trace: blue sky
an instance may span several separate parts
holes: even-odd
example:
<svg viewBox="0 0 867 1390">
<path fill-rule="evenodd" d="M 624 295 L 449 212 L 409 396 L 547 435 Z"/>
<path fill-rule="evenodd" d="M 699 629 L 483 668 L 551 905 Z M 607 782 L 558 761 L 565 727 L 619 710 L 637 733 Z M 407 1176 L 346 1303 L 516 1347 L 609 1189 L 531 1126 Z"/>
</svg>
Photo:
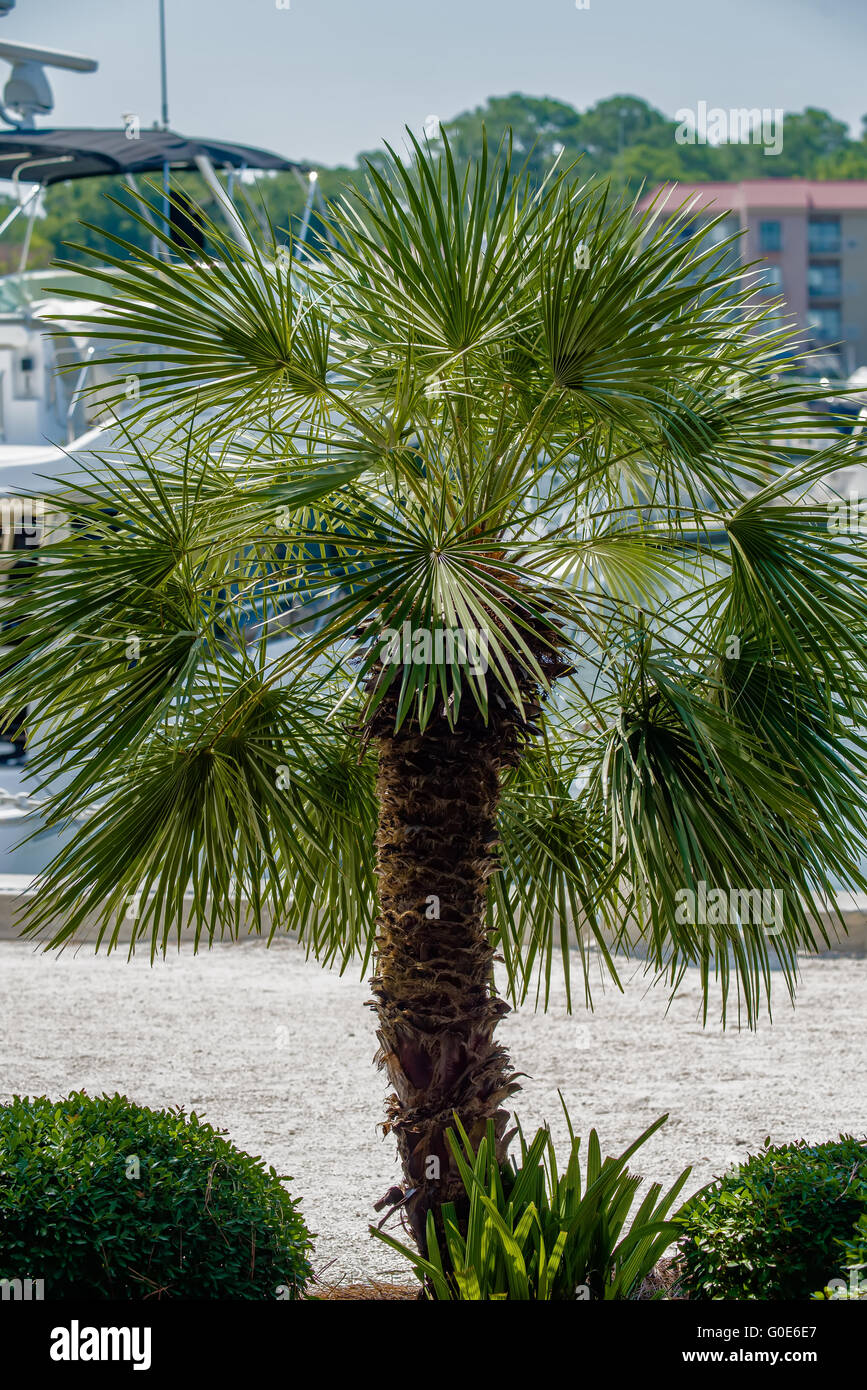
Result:
<svg viewBox="0 0 867 1390">
<path fill-rule="evenodd" d="M 564 99 L 582 108 L 611 94 L 629 92 L 645 98 L 668 113 L 698 104 L 799 109 L 808 103 L 829 109 L 858 128 L 867 107 L 867 2 L 859 0 L 589 0 L 589 9 L 577 10 L 575 0 L 291 0 L 291 9 L 278 9 L 278 0 L 168 0 L 170 123 L 182 132 L 263 144 L 285 155 L 331 163 L 346 161 L 385 138 L 399 141 L 404 122 L 418 128 L 429 114 L 446 118 L 493 95 L 517 90 Z M 101 62 L 95 76 L 55 75 L 56 124 L 119 125 L 123 112 L 136 112 L 147 125 L 158 116 L 157 0 L 17 0 L 16 10 L 0 22 L 0 39 L 17 39 L 86 53 Z"/>
</svg>

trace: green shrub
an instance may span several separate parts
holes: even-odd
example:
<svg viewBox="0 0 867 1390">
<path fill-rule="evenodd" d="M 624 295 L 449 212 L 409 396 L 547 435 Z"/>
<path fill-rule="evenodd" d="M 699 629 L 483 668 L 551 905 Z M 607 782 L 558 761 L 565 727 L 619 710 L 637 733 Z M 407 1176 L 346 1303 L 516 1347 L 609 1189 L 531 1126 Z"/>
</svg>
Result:
<svg viewBox="0 0 867 1390">
<path fill-rule="evenodd" d="M 679 1247 L 683 1271 L 680 1286 L 691 1298 L 768 1300 L 807 1299 L 840 1267 L 840 1242 L 850 1238 L 861 1214 L 867 1211 L 867 1146 L 849 1135 L 814 1146 L 803 1141 L 774 1147 L 767 1139 L 762 1150 L 705 1189 L 688 1204 L 683 1218 L 684 1234 Z"/>
<path fill-rule="evenodd" d="M 311 1241 L 297 1206 L 273 1168 L 235 1147 L 194 1113 L 140 1107 L 119 1095 L 90 1098 L 81 1091 L 57 1102 L 46 1097 L 18 1098 L 0 1108 L 0 1278 L 43 1278 L 45 1299 L 85 1298 L 131 1300 L 150 1298 L 247 1299 L 299 1297 L 311 1272 L 307 1257 Z"/>
<path fill-rule="evenodd" d="M 602 1160 L 597 1132 L 592 1130 L 587 1148 L 586 1173 L 582 1180 L 579 1157 L 580 1141 L 574 1134 L 567 1114 L 571 1144 L 566 1171 L 560 1174 L 549 1130 L 542 1127 L 528 1146 L 520 1132 L 521 1162 L 499 1165 L 495 1159 L 493 1125 L 475 1153 L 460 1122 L 446 1133 L 470 1202 L 465 1235 L 461 1231 L 453 1203 L 443 1205 L 445 1251 L 439 1248 L 433 1216 L 428 1214 L 427 1259 L 373 1226 L 371 1233 L 408 1258 L 430 1297 L 442 1301 L 621 1299 L 633 1296 L 666 1247 L 676 1238 L 679 1229 L 671 1210 L 691 1170 L 687 1168 L 663 1197 L 660 1184 L 652 1184 L 628 1227 L 627 1218 L 641 1178 L 629 1173 L 626 1165 L 634 1153 L 668 1118 L 663 1115 L 619 1157 Z"/>
<path fill-rule="evenodd" d="M 856 1229 L 851 1238 L 840 1243 L 839 1271 L 833 1280 L 813 1297 L 820 1300 L 826 1299 L 843 1300 L 867 1298 L 867 1212 L 860 1216 Z"/>
</svg>

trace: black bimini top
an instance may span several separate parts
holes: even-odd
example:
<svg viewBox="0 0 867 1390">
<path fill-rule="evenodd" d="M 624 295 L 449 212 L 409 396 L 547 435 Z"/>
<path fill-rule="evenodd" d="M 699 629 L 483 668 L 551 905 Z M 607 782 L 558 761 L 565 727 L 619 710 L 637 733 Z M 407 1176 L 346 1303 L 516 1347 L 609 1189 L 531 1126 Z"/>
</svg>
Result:
<svg viewBox="0 0 867 1390">
<path fill-rule="evenodd" d="M 308 166 L 257 148 L 210 139 L 189 139 L 169 130 L 142 129 L 136 138 L 130 138 L 124 129 L 66 129 L 0 132 L 0 178 L 16 177 L 23 182 L 38 183 L 47 186 L 64 181 L 103 175 L 120 175 L 162 170 L 166 162 L 173 169 L 195 170 L 195 157 L 205 155 L 217 168 L 310 171 Z"/>
</svg>

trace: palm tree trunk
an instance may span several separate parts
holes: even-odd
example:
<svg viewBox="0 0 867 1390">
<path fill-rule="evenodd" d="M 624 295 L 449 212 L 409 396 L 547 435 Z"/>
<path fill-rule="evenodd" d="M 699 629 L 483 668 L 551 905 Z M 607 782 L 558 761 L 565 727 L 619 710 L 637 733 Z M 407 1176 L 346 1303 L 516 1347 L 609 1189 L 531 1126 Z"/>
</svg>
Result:
<svg viewBox="0 0 867 1390">
<path fill-rule="evenodd" d="M 464 1191 L 444 1134 L 457 1112 L 475 1146 L 483 1138 L 489 1118 L 494 1122 L 500 1160 L 506 1155 L 508 1114 L 502 1103 L 518 1088 L 506 1049 L 495 1041 L 496 1025 L 509 1008 L 493 989 L 493 950 L 485 924 L 486 884 L 496 867 L 496 821 L 502 768 L 514 758 L 514 730 L 501 722 L 487 726 L 463 708 L 458 728 L 450 729 L 445 718 L 435 718 L 423 734 L 409 721 L 395 734 L 378 725 L 380 814 L 377 847 L 380 906 L 377 935 L 377 973 L 371 981 L 378 1019 L 379 1061 L 395 1090 L 387 1102 L 386 1131 L 395 1134 L 404 1173 L 404 1215 L 417 1243 L 424 1253 L 426 1214 L 453 1200 L 461 1208 Z"/>
</svg>

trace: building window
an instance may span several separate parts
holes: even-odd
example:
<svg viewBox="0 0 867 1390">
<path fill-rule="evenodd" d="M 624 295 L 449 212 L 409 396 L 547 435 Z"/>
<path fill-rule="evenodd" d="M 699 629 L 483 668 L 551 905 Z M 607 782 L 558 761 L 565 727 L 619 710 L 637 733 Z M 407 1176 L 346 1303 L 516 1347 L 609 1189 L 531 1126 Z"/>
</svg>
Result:
<svg viewBox="0 0 867 1390">
<path fill-rule="evenodd" d="M 678 221 L 676 229 L 676 234 L 678 241 L 682 242 L 686 241 L 696 234 L 699 229 L 700 225 L 699 221 L 695 218 L 685 218 L 681 217 Z"/>
<path fill-rule="evenodd" d="M 839 298 L 841 293 L 841 279 L 839 262 L 811 263 L 808 268 L 808 293 L 811 298 Z"/>
<path fill-rule="evenodd" d="M 808 315 L 808 326 L 816 343 L 828 343 L 835 342 L 842 336 L 841 312 L 839 307 L 830 306 L 811 309 Z"/>
<path fill-rule="evenodd" d="M 775 264 L 766 264 L 761 267 L 761 274 L 760 287 L 765 293 L 778 294 L 782 292 L 782 270 L 780 266 Z"/>
<path fill-rule="evenodd" d="M 811 254 L 834 253 L 840 251 L 841 239 L 840 217 L 832 218 L 810 219 L 808 226 L 808 249 Z"/>
<path fill-rule="evenodd" d="M 759 248 L 762 253 L 773 253 L 782 251 L 782 241 L 781 222 L 777 220 L 759 222 Z"/>
</svg>

